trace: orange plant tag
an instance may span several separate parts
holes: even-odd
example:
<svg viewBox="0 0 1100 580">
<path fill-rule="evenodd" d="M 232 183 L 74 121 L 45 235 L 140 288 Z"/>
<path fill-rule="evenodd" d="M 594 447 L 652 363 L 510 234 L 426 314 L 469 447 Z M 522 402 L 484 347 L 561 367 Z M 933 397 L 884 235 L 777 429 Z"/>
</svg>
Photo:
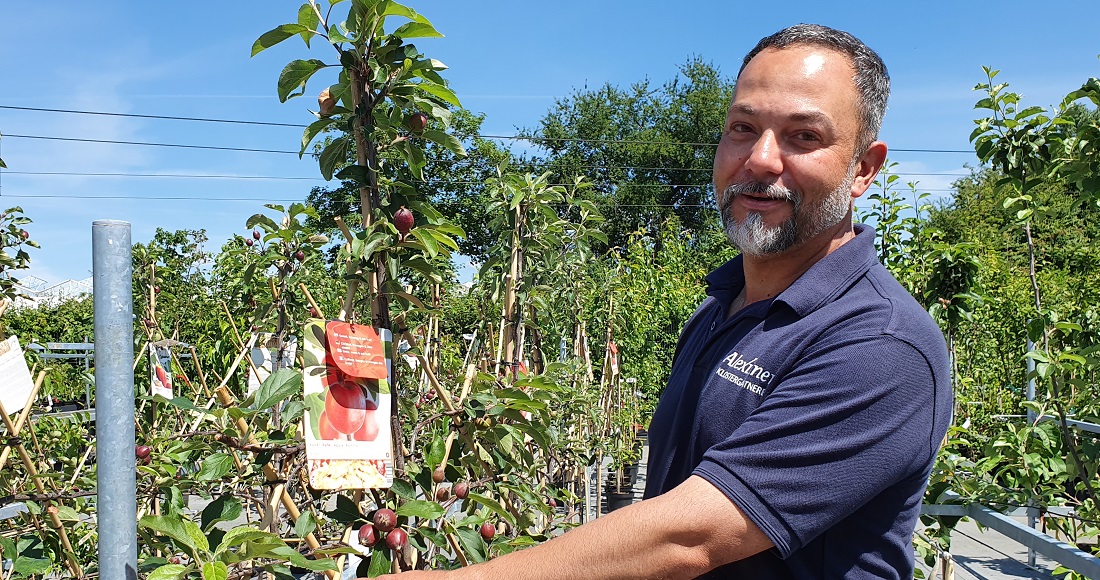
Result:
<svg viewBox="0 0 1100 580">
<path fill-rule="evenodd" d="M 388 374 L 382 340 L 375 329 L 367 325 L 357 325 L 341 321 L 328 321 L 326 325 L 326 337 L 329 355 L 336 366 L 346 374 L 354 377 L 376 379 L 388 379 Z"/>
</svg>

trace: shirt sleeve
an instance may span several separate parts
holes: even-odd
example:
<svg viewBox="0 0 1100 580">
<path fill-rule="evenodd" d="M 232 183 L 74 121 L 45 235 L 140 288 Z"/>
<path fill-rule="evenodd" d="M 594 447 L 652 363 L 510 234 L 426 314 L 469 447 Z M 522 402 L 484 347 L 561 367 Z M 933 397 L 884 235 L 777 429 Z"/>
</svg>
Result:
<svg viewBox="0 0 1100 580">
<path fill-rule="evenodd" d="M 720 489 L 766 533 L 784 558 L 853 512 L 887 488 L 926 469 L 939 444 L 931 440 L 936 387 L 930 363 L 910 344 L 888 335 L 872 337 L 853 337 L 807 354 L 764 398 L 760 406 L 724 441 L 711 447 L 694 472 Z"/>
</svg>

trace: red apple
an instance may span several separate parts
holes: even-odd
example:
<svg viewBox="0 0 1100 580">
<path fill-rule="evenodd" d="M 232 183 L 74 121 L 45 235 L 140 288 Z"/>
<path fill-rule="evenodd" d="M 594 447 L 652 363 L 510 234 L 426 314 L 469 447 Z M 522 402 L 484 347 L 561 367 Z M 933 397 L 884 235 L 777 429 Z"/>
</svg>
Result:
<svg viewBox="0 0 1100 580">
<path fill-rule="evenodd" d="M 466 499 L 469 494 L 469 487 L 468 483 L 464 482 L 459 482 L 454 485 L 454 492 L 455 496 L 459 499 Z"/>
<path fill-rule="evenodd" d="M 479 531 L 482 538 L 486 541 L 490 541 L 494 538 L 496 533 L 496 529 L 494 525 L 487 521 L 482 524 Z"/>
<path fill-rule="evenodd" d="M 415 219 L 411 211 L 402 205 L 396 213 L 395 211 L 393 223 L 395 227 L 402 236 L 403 237 L 413 228 Z"/>
<path fill-rule="evenodd" d="M 373 547 L 377 542 L 378 536 L 372 524 L 365 524 L 358 530 L 358 540 L 361 545 L 367 547 Z"/>
<path fill-rule="evenodd" d="M 388 533 L 396 527 L 396 513 L 392 510 L 387 508 L 383 508 L 376 511 L 373 517 L 373 522 L 378 532 Z"/>
<path fill-rule="evenodd" d="M 428 118 L 424 113 L 419 112 L 409 115 L 406 121 L 407 125 L 412 132 L 418 135 L 424 131 L 428 122 Z"/>
<path fill-rule="evenodd" d="M 401 550 L 407 542 L 407 533 L 401 529 L 394 529 L 386 535 L 386 545 L 395 551 Z"/>
<path fill-rule="evenodd" d="M 330 385 L 326 394 L 325 409 L 328 420 L 332 427 L 341 433 L 348 434 L 354 433 L 362 427 L 366 417 L 366 410 L 367 400 L 361 387 L 353 381 L 345 381 Z"/>
<path fill-rule="evenodd" d="M 260 232 L 257 231 L 259 230 L 253 230 L 252 235 L 253 239 L 258 241 L 259 239 L 260 241 L 261 236 Z"/>
</svg>

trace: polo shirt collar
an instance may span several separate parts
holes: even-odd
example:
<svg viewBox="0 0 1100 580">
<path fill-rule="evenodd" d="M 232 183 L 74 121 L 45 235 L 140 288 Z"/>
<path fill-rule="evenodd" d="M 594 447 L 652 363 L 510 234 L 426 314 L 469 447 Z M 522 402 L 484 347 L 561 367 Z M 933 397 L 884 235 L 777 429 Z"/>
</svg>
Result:
<svg viewBox="0 0 1100 580">
<path fill-rule="evenodd" d="M 772 301 L 772 306 L 779 301 L 786 304 L 801 317 L 832 301 L 874 265 L 879 263 L 874 243 L 875 234 L 873 229 L 862 224 L 854 224 L 856 236 L 816 263 Z M 743 256 L 739 255 L 713 271 L 704 279 L 708 282 L 707 294 L 714 297 L 726 311 L 745 285 Z"/>
</svg>

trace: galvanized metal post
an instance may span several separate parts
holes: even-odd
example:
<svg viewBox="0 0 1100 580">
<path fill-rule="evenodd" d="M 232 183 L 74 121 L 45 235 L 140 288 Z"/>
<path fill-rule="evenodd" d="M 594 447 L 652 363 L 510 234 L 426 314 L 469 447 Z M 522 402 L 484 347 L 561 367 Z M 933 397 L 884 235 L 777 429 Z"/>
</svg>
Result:
<svg viewBox="0 0 1100 580">
<path fill-rule="evenodd" d="M 94 221 L 92 230 L 94 318 L 96 406 L 97 513 L 99 578 L 137 580 L 137 544 L 135 438 L 134 410 L 133 337 L 131 230 L 129 223 L 115 220 Z"/>
</svg>

